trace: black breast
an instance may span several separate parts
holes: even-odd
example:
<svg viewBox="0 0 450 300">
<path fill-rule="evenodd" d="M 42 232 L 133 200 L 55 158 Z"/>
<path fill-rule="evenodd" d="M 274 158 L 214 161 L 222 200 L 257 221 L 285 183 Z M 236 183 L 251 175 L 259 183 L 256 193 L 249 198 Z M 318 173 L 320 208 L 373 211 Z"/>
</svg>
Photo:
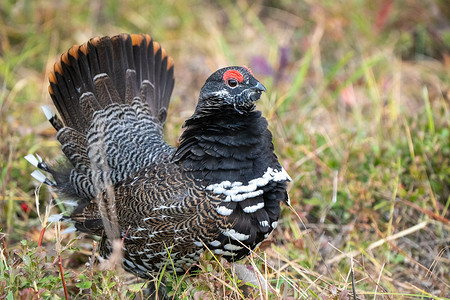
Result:
<svg viewBox="0 0 450 300">
<path fill-rule="evenodd" d="M 257 110 L 244 115 L 229 111 L 227 115 L 194 119 L 190 119 L 186 122 L 187 130 L 182 134 L 181 142 L 173 158 L 177 163 L 181 164 L 186 172 L 192 173 L 197 180 L 201 182 L 204 188 L 212 194 L 219 195 L 222 200 L 215 208 L 218 214 L 226 217 L 228 221 L 226 226 L 222 228 L 213 241 L 208 241 L 208 246 L 217 254 L 223 254 L 228 260 L 236 260 L 245 256 L 261 242 L 276 227 L 280 211 L 280 201 L 287 201 L 286 184 L 290 179 L 279 163 L 274 151 L 272 140 L 272 135 L 267 128 L 267 122 Z"/>
</svg>

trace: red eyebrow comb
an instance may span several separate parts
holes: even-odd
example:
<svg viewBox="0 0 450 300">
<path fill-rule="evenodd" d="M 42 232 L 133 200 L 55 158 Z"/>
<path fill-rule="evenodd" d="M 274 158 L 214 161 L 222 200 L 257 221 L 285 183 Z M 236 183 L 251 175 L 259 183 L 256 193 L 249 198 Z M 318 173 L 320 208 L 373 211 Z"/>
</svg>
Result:
<svg viewBox="0 0 450 300">
<path fill-rule="evenodd" d="M 242 82 L 243 80 L 243 75 L 237 70 L 232 69 L 225 72 L 223 76 L 223 80 L 226 81 L 231 78 L 235 79 L 239 82 Z"/>
<path fill-rule="evenodd" d="M 253 76 L 254 76 L 251 70 L 248 66 L 245 65 L 241 66 L 248 70 L 249 73 Z"/>
</svg>

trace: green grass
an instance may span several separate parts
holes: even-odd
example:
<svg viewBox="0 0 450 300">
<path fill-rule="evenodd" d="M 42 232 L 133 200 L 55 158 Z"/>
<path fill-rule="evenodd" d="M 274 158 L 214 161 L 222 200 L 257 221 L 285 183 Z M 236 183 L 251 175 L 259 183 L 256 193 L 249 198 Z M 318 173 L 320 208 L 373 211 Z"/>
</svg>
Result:
<svg viewBox="0 0 450 300">
<path fill-rule="evenodd" d="M 353 285 L 358 299 L 446 299 L 450 293 L 450 166 L 450 146 L 449 9 L 444 1 L 296 1 L 163 1 L 157 4 L 146 1 L 5 1 L 0 5 L 0 299 L 64 298 L 59 261 L 60 256 L 69 297 L 73 299 L 138 297 L 144 285 L 165 285 L 169 296 L 178 299 L 353 299 Z M 258 105 L 269 121 L 277 154 L 293 180 L 289 187 L 292 206 L 283 208 L 280 225 L 266 242 L 247 259 L 233 265 L 207 252 L 198 264 L 199 271 L 176 277 L 166 273 L 166 281 L 143 282 L 121 270 L 119 266 L 100 263 L 92 252 L 94 242 L 87 237 L 70 234 L 61 236 L 58 226 L 45 224 L 46 208 L 54 194 L 46 188 L 41 188 L 35 201 L 36 182 L 28 175 L 34 170 L 22 157 L 30 153 L 37 153 L 46 158 L 58 158 L 61 154 L 52 129 L 41 112 L 40 106 L 51 102 L 47 92 L 48 72 L 60 54 L 71 46 L 98 35 L 113 35 L 122 32 L 147 32 L 162 44 L 175 60 L 176 84 L 166 129 L 167 141 L 176 144 L 182 122 L 192 113 L 199 91 L 207 76 L 217 68 L 233 64 L 248 65 L 268 90 Z M 43 225 L 47 227 L 42 247 L 36 244 Z M 62 209 L 53 204 L 52 213 Z"/>
</svg>

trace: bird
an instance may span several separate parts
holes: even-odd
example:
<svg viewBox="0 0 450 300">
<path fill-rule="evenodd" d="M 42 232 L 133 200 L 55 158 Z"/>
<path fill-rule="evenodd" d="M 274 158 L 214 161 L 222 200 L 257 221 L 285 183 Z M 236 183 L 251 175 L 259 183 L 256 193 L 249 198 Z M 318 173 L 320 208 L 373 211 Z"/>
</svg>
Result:
<svg viewBox="0 0 450 300">
<path fill-rule="evenodd" d="M 99 252 L 106 259 L 113 253 L 115 240 L 120 241 L 121 260 L 124 270 L 145 279 L 151 279 L 164 268 L 166 272 L 183 273 L 196 264 L 206 250 L 231 262 L 237 261 L 247 256 L 278 226 L 282 203 L 289 205 L 287 186 L 291 179 L 274 154 L 273 136 L 268 127 L 268 122 L 256 108 L 255 103 L 266 89 L 246 66 L 231 66 L 219 69 L 207 78 L 199 93 L 198 102 L 192 116 L 186 119 L 177 146 L 166 144 L 163 133 L 174 83 L 174 62 L 161 45 L 146 34 L 120 34 L 115 36 L 95 37 L 83 44 L 73 46 L 59 58 L 49 76 L 49 92 L 56 111 L 49 106 L 42 106 L 44 114 L 56 131 L 56 138 L 61 145 L 64 160 L 45 161 L 37 154 L 29 154 L 24 158 L 37 168 L 31 175 L 39 181 L 48 185 L 75 207 L 68 215 L 59 214 L 52 220 L 70 222 L 74 231 L 100 237 Z"/>
</svg>

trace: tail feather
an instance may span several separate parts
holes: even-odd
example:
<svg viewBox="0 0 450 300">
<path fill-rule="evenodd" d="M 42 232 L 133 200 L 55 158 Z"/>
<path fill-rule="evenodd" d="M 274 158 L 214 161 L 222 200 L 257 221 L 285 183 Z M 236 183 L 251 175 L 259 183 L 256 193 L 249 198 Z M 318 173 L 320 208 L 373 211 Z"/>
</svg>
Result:
<svg viewBox="0 0 450 300">
<path fill-rule="evenodd" d="M 89 123 L 91 123 L 94 112 L 101 109 L 101 107 L 98 102 L 96 97 L 95 97 L 93 93 L 89 92 L 86 92 L 81 96 L 79 100 L 80 104 L 82 110 L 86 112 L 86 117 L 85 117 Z"/>
<path fill-rule="evenodd" d="M 137 85 L 136 72 L 136 71 L 132 69 L 128 69 L 126 73 L 126 82 L 125 97 L 127 104 L 131 104 L 132 102 L 138 95 L 135 94 L 138 89 Z"/>
<path fill-rule="evenodd" d="M 62 121 L 59 118 L 53 111 L 49 106 L 45 105 L 41 107 L 46 117 L 51 124 L 55 129 L 57 131 L 58 131 L 64 127 L 64 125 Z"/>
<path fill-rule="evenodd" d="M 118 92 L 115 88 L 109 77 L 106 73 L 102 73 L 94 76 L 94 83 L 97 94 L 97 98 L 99 103 L 101 107 L 105 107 L 113 103 L 121 103 L 123 102 L 120 97 Z"/>
<path fill-rule="evenodd" d="M 38 181 L 47 185 L 51 186 L 55 186 L 56 184 L 56 183 L 47 178 L 40 170 L 36 170 L 31 173 L 31 176 L 37 180 Z"/>
<path fill-rule="evenodd" d="M 162 77 L 161 78 L 161 82 L 166 82 L 166 84 L 161 87 L 161 93 L 159 99 L 162 101 L 167 101 L 168 98 L 169 100 L 174 86 L 174 81 L 169 78 L 173 78 L 174 74 L 173 72 L 173 68 L 170 68 L 168 72 L 164 72 Z M 159 105 L 160 110 L 158 111 L 156 115 L 161 122 L 164 123 L 167 116 L 167 112 L 168 102 L 160 102 Z M 163 54 L 166 58 L 162 60 L 162 70 L 164 70 L 168 68 L 171 62 L 168 60 L 164 50 L 163 48 Z"/>
</svg>

